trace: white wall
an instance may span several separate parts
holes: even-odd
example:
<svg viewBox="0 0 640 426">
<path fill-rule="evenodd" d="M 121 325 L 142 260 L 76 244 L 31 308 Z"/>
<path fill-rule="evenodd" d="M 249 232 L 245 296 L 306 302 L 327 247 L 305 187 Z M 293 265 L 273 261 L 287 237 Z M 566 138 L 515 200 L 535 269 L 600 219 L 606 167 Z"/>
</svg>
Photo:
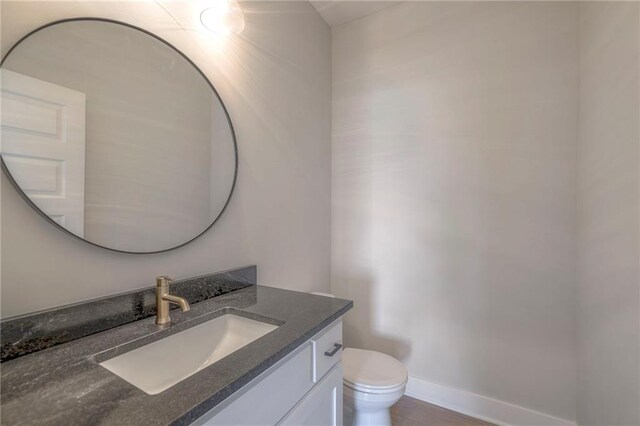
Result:
<svg viewBox="0 0 640 426">
<path fill-rule="evenodd" d="M 330 29 L 308 2 L 242 2 L 247 19 L 245 31 L 238 37 L 220 39 L 201 31 L 198 19 L 198 2 L 165 2 L 164 9 L 154 2 L 2 2 L 2 44 L 3 52 L 29 30 L 53 20 L 75 16 L 101 16 L 126 21 L 157 33 L 187 54 L 201 67 L 219 91 L 230 112 L 238 137 L 240 163 L 237 190 L 227 211 L 216 226 L 201 238 L 180 250 L 158 255 L 123 255 L 90 246 L 67 235 L 48 224 L 24 203 L 2 175 L 2 226 L 2 316 L 6 317 L 151 285 L 158 274 L 168 274 L 180 278 L 254 263 L 259 265 L 260 283 L 305 291 L 328 290 L 330 263 L 330 51 Z M 181 30 L 175 20 L 190 30 Z"/>
<path fill-rule="evenodd" d="M 403 359 L 413 377 L 486 396 L 569 420 L 575 419 L 576 360 L 575 345 L 575 245 L 578 65 L 577 4 L 562 2 L 404 2 L 333 30 L 333 117 L 332 290 L 336 295 L 355 299 L 355 307 L 345 320 L 346 345 L 382 350 Z"/>
<path fill-rule="evenodd" d="M 578 422 L 582 425 L 640 425 L 640 195 L 639 145 L 640 141 L 640 4 L 636 2 L 589 2 L 580 4 L 579 26 L 580 38 L 580 78 L 579 221 L 579 349 Z"/>
</svg>

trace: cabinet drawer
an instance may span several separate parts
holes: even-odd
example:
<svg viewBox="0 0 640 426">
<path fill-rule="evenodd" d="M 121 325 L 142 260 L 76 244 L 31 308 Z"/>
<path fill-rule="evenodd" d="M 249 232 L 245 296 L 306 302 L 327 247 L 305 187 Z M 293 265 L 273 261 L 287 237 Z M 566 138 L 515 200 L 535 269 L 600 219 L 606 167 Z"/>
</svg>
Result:
<svg viewBox="0 0 640 426">
<path fill-rule="evenodd" d="M 314 383 L 318 382 L 329 370 L 341 360 L 342 348 L 342 321 L 339 320 L 334 323 L 311 339 L 312 347 L 312 377 Z"/>
</svg>

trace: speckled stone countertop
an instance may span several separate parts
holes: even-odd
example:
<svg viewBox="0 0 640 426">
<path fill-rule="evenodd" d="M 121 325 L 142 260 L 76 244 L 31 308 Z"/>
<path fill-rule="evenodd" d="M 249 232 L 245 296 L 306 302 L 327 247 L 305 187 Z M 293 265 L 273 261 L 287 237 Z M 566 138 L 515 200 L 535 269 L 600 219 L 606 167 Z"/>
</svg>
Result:
<svg viewBox="0 0 640 426">
<path fill-rule="evenodd" d="M 1 367 L 1 425 L 84 425 L 88 424 L 131 425 L 186 425 L 204 414 L 342 315 L 352 307 L 352 301 L 330 298 L 257 285 L 252 285 L 243 289 L 194 304 L 189 312 L 171 311 L 173 325 L 160 331 L 151 317 L 85 337 L 3 363 Z M 282 325 L 275 330 L 157 395 L 149 395 L 102 367 L 98 362 L 230 312 Z"/>
</svg>

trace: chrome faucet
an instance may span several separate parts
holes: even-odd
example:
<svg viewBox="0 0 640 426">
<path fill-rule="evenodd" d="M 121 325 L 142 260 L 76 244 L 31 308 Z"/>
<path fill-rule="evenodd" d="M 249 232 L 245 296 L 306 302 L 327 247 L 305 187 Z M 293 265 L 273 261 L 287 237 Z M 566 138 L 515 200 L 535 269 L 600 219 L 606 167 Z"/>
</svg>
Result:
<svg viewBox="0 0 640 426">
<path fill-rule="evenodd" d="M 183 313 L 190 310 L 190 306 L 186 299 L 181 297 L 169 294 L 169 284 L 174 280 L 166 276 L 159 276 L 156 280 L 156 304 L 157 308 L 156 323 L 158 325 L 168 325 L 171 321 L 169 314 L 171 303 L 179 305 Z"/>
</svg>

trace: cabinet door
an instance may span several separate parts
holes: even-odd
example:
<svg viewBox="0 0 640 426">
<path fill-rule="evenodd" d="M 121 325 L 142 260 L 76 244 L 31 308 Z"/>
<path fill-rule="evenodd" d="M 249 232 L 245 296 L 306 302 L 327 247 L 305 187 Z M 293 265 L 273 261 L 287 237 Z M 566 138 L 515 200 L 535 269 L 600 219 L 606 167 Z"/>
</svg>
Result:
<svg viewBox="0 0 640 426">
<path fill-rule="evenodd" d="M 235 394 L 235 399 L 221 404 L 195 421 L 192 425 L 219 426 L 272 426 L 282 419 L 300 399 L 304 395 L 308 393 L 313 385 L 311 378 L 311 345 L 306 342 L 293 356 L 289 356 L 255 379 Z"/>
<path fill-rule="evenodd" d="M 308 392 L 305 396 L 283 419 L 279 424 L 281 426 L 342 426 L 343 422 L 343 379 L 342 364 L 338 363 L 321 381 Z"/>
</svg>

